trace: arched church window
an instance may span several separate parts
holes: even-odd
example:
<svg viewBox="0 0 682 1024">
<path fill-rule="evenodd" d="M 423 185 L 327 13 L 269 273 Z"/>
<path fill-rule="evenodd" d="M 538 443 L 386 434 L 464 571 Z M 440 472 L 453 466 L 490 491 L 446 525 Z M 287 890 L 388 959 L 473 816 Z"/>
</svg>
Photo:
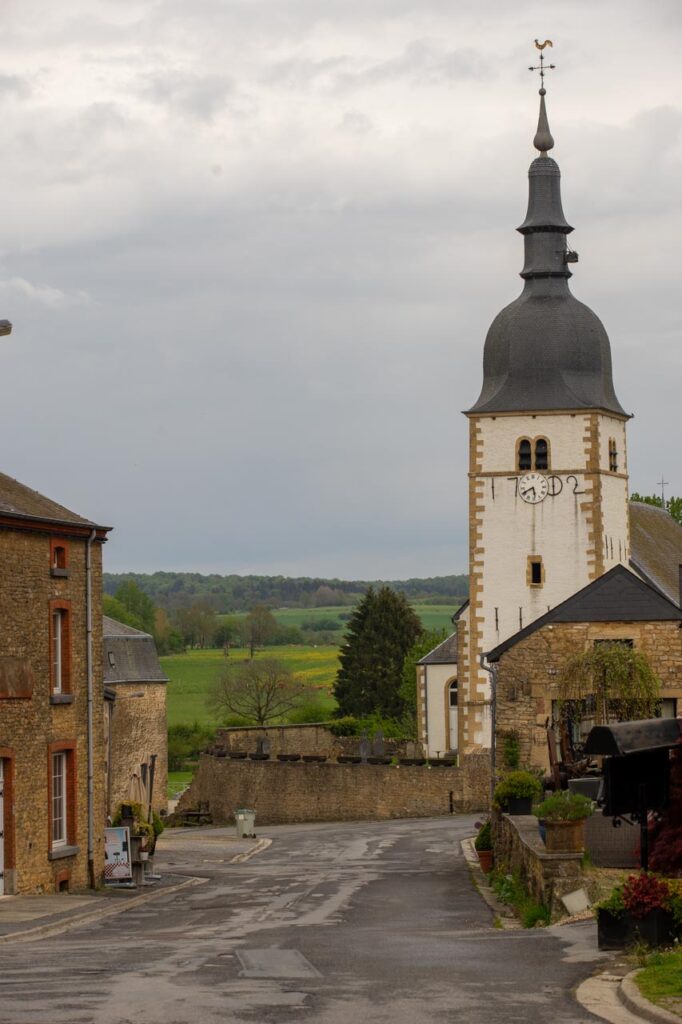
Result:
<svg viewBox="0 0 682 1024">
<path fill-rule="evenodd" d="M 449 706 L 452 708 L 457 707 L 458 703 L 458 684 L 457 680 L 453 680 L 450 684 L 449 689 Z"/>
<path fill-rule="evenodd" d="M 546 471 L 549 467 L 549 447 L 547 439 L 543 438 L 538 438 L 535 442 L 535 469 L 539 471 Z"/>
<path fill-rule="evenodd" d="M 519 471 L 527 471 L 532 469 L 532 452 L 530 440 L 524 438 L 518 442 L 517 455 L 517 465 Z"/>
</svg>

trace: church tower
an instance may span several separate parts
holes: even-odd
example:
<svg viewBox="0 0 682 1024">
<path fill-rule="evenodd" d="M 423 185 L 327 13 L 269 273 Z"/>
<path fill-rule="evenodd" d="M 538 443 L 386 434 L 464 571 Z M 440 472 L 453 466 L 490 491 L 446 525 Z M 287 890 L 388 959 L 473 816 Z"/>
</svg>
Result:
<svg viewBox="0 0 682 1024">
<path fill-rule="evenodd" d="M 618 563 L 629 563 L 628 487 L 625 426 L 628 418 L 614 392 L 609 339 L 597 315 L 573 296 L 569 288 L 570 268 L 578 259 L 566 243 L 571 230 L 562 210 L 559 166 L 548 154 L 554 145 L 546 114 L 544 80 L 540 92 L 540 115 L 534 145 L 539 154 L 530 165 L 528 211 L 519 229 L 524 241 L 523 291 L 494 319 L 485 341 L 483 385 L 479 398 L 467 414 L 470 427 L 469 502 L 469 559 L 470 603 L 460 624 L 458 662 L 460 695 L 459 752 L 490 746 L 490 680 L 483 655 Z"/>
</svg>

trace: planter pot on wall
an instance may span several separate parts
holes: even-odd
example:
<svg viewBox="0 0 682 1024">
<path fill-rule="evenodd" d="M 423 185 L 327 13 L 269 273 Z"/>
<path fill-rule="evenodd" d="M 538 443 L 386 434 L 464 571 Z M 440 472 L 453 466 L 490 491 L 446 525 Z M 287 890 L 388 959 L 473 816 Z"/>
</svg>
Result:
<svg viewBox="0 0 682 1024">
<path fill-rule="evenodd" d="M 672 945 L 674 938 L 674 921 L 671 913 L 661 909 L 654 909 L 642 918 L 635 918 L 628 914 L 616 915 L 607 910 L 598 909 L 598 947 L 605 950 L 620 949 L 630 945 L 636 941 L 641 941 L 654 948 Z"/>
<path fill-rule="evenodd" d="M 228 756 L 232 759 L 247 759 L 247 751 L 231 751 Z"/>
<path fill-rule="evenodd" d="M 303 755 L 302 760 L 307 763 L 323 763 L 327 761 L 327 755 Z"/>
<path fill-rule="evenodd" d="M 573 821 L 546 821 L 545 826 L 546 833 L 545 844 L 548 853 L 582 853 L 584 849 L 584 819 Z"/>
<path fill-rule="evenodd" d="M 492 871 L 493 863 L 493 850 L 479 850 L 477 853 L 481 869 L 486 875 Z"/>
</svg>

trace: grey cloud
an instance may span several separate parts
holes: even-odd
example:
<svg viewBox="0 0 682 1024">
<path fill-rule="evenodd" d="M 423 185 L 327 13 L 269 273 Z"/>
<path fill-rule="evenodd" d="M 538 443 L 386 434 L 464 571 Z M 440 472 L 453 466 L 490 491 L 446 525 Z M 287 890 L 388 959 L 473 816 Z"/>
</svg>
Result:
<svg viewBox="0 0 682 1024">
<path fill-rule="evenodd" d="M 189 116 L 205 121 L 209 121 L 224 108 L 228 97 L 234 94 L 234 83 L 224 75 L 195 73 L 178 70 L 169 69 L 162 71 L 158 71 L 140 76 L 137 92 L 139 96 L 170 109 L 178 110 Z"/>
</svg>

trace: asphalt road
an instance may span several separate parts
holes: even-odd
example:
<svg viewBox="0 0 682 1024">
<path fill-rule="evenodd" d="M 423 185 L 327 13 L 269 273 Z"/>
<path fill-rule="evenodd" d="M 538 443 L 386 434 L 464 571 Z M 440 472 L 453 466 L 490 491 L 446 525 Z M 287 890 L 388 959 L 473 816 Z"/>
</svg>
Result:
<svg viewBox="0 0 682 1024">
<path fill-rule="evenodd" d="M 291 826 L 262 830 L 274 844 L 245 863 L 228 863 L 235 852 L 215 831 L 173 836 L 167 841 L 165 857 L 173 871 L 204 876 L 208 882 L 92 925 L 51 938 L 3 949 L 0 958 L 0 1024 L 203 1024 L 245 1022 L 281 1024 L 309 1021 L 319 1024 L 414 1024 L 461 1021 L 471 1024 L 511 1024 L 516 1021 L 561 1024 L 596 1021 L 573 1000 L 572 989 L 596 968 L 596 942 L 592 923 L 529 931 L 503 931 L 492 927 L 492 914 L 471 883 L 458 841 L 473 832 L 471 817 L 360 824 Z"/>
</svg>

